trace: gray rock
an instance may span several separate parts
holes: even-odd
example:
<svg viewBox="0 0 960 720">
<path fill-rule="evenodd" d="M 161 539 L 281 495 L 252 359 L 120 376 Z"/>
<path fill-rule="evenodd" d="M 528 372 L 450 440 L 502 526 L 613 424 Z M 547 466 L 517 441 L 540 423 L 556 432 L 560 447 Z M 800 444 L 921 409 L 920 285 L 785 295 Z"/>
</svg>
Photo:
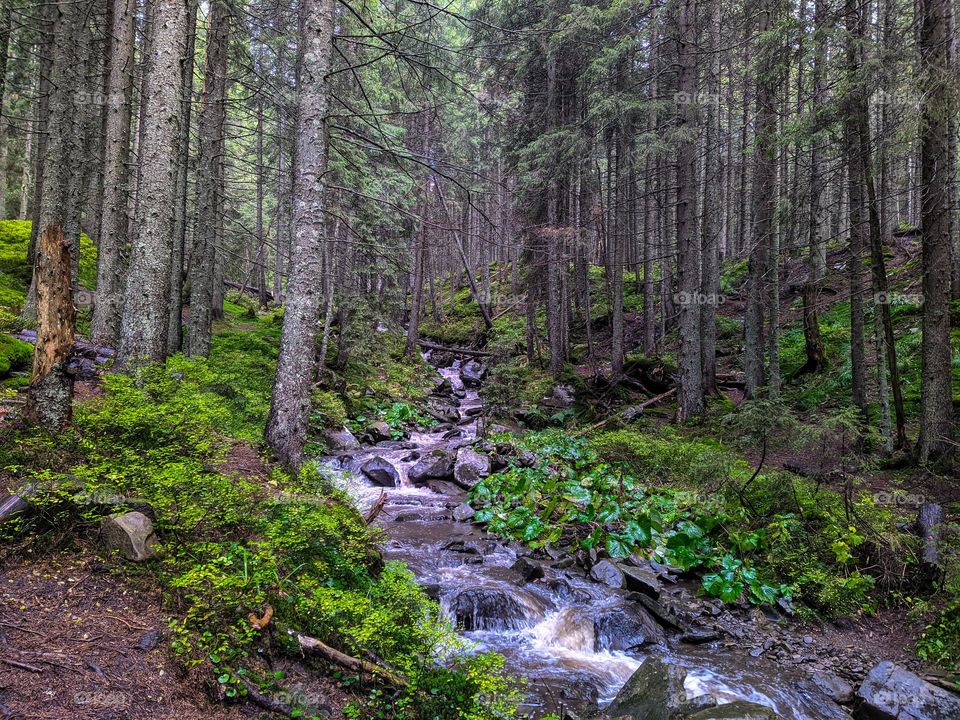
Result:
<svg viewBox="0 0 960 720">
<path fill-rule="evenodd" d="M 399 483 L 399 473 L 395 466 L 383 457 L 375 456 L 363 464 L 360 468 L 361 472 L 374 483 L 383 487 L 396 487 Z"/>
<path fill-rule="evenodd" d="M 641 566 L 634 567 L 621 564 L 617 566 L 624 575 L 626 589 L 644 594 L 656 599 L 660 596 L 661 590 L 661 586 L 657 574 L 649 565 L 645 567 Z"/>
<path fill-rule="evenodd" d="M 562 409 L 566 409 L 572 407 L 575 403 L 575 397 L 574 390 L 571 386 L 565 385 L 556 385 L 552 390 L 551 394 L 546 396 L 541 400 L 541 404 L 549 408 Z"/>
<path fill-rule="evenodd" d="M 838 703 L 845 704 L 851 702 L 854 698 L 854 689 L 851 684 L 838 676 L 831 673 L 818 671 L 813 673 L 811 677 L 812 682 L 826 695 L 834 701 Z"/>
<path fill-rule="evenodd" d="M 465 489 L 470 489 L 479 483 L 481 479 L 488 476 L 490 472 L 490 462 L 489 457 L 476 451 L 469 447 L 462 447 L 457 453 L 454 469 L 454 481 Z"/>
<path fill-rule="evenodd" d="M 373 442 L 378 442 L 393 439 L 392 430 L 388 424 L 384 421 L 378 421 L 371 424 L 367 427 L 367 432 Z"/>
<path fill-rule="evenodd" d="M 408 478 L 415 483 L 425 483 L 429 480 L 447 480 L 452 478 L 455 459 L 451 454 L 444 450 L 435 450 L 429 454 L 422 457 L 408 472 Z"/>
<path fill-rule="evenodd" d="M 544 577 L 544 570 L 540 564 L 526 557 L 521 556 L 512 564 L 511 569 L 519 573 L 525 582 L 529 582 Z"/>
<path fill-rule="evenodd" d="M 155 629 L 150 629 L 141 636 L 137 645 L 137 649 L 147 652 L 155 648 L 158 644 L 161 638 L 161 635 L 159 631 Z"/>
<path fill-rule="evenodd" d="M 678 720 L 683 716 L 687 699 L 683 683 L 687 672 L 681 668 L 650 657 L 633 674 L 607 709 L 605 714 L 612 720 Z"/>
<path fill-rule="evenodd" d="M 105 518 L 101 524 L 101 540 L 108 549 L 119 551 L 125 559 L 139 562 L 155 556 L 155 548 L 156 538 L 151 520 L 145 515 L 139 512 L 133 511 Z"/>
<path fill-rule="evenodd" d="M 464 384 L 469 387 L 479 387 L 486 372 L 486 370 L 480 363 L 475 360 L 471 360 L 463 365 L 461 372 L 461 377 Z"/>
<path fill-rule="evenodd" d="M 663 631 L 654 619 L 642 608 L 635 606 L 629 606 L 602 611 L 594 618 L 594 628 L 595 644 L 597 648 L 615 651 L 628 651 L 646 645 L 659 643 L 664 640 Z"/>
<path fill-rule="evenodd" d="M 491 588 L 472 588 L 463 590 L 453 597 L 449 604 L 449 610 L 459 627 L 466 631 L 483 630 L 518 630 L 532 625 L 543 616 L 543 607 L 531 607 L 520 600 L 515 592 Z"/>
<path fill-rule="evenodd" d="M 360 443 L 348 428 L 344 427 L 339 430 L 327 430 L 324 434 L 324 438 L 328 446 L 332 452 L 344 452 L 360 448 Z"/>
<path fill-rule="evenodd" d="M 626 579 L 622 569 L 615 563 L 609 560 L 601 560 L 591 567 L 590 572 L 590 576 L 594 581 L 599 582 L 614 588 L 621 588 L 625 587 Z"/>
<path fill-rule="evenodd" d="M 697 629 L 692 629 L 683 633 L 680 638 L 681 642 L 692 644 L 703 644 L 715 641 L 720 639 L 720 633 L 716 631 Z"/>
<path fill-rule="evenodd" d="M 702 710 L 688 716 L 686 720 L 780 720 L 780 716 L 771 708 L 747 701 L 737 701 L 732 703 L 725 704 Z"/>
<path fill-rule="evenodd" d="M 816 683 L 811 680 L 801 680 L 794 683 L 794 687 L 804 704 L 818 720 L 849 720 L 849 714 Z M 850 690 L 852 698 L 852 687 Z"/>
<path fill-rule="evenodd" d="M 627 595 L 627 599 L 637 602 L 643 606 L 659 623 L 665 627 L 685 632 L 689 629 L 677 615 L 675 611 L 668 608 L 656 600 L 640 593 L 631 592 Z"/>
<path fill-rule="evenodd" d="M 856 707 L 854 715 L 859 720 L 955 720 L 960 717 L 960 697 L 928 682 L 890 661 L 884 661 L 872 668 L 856 693 Z"/>
<path fill-rule="evenodd" d="M 470 505 L 463 503 L 454 508 L 452 514 L 454 519 L 459 522 L 465 522 L 473 518 L 475 514 L 474 510 Z"/>
</svg>

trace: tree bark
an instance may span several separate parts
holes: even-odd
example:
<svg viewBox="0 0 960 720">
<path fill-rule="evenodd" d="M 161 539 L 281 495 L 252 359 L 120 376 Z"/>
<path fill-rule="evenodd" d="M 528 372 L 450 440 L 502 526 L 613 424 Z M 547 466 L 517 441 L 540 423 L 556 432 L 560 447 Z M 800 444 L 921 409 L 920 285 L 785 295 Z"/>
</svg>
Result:
<svg viewBox="0 0 960 720">
<path fill-rule="evenodd" d="M 72 266 L 70 246 L 58 225 L 48 225 L 38 239 L 36 267 L 37 293 L 37 342 L 34 355 L 32 373 L 25 410 L 25 418 L 50 430 L 58 430 L 70 421 L 73 393 L 73 377 L 68 366 L 74 342 L 75 311 L 72 288 Z"/>
<path fill-rule="evenodd" d="M 327 137 L 325 117 L 329 106 L 329 88 L 327 76 L 331 67 L 335 6 L 334 0 L 304 0 L 301 11 L 303 20 L 302 59 L 298 81 L 297 159 L 294 207 L 295 227 L 288 294 L 279 356 L 265 438 L 285 466 L 298 469 L 302 461 L 310 406 L 310 393 L 316 370 L 316 339 L 322 288 L 322 253 L 324 218 L 323 180 L 327 164 Z"/>
<path fill-rule="evenodd" d="M 679 68 L 678 89 L 677 203 L 676 218 L 678 257 L 678 293 L 680 345 L 679 356 L 678 421 L 684 422 L 700 414 L 704 406 L 702 366 L 701 325 L 700 240 L 696 227 L 697 201 L 697 176 L 696 165 L 698 128 L 697 107 L 696 48 L 697 44 L 696 17 L 696 0 L 683 0 L 679 5 L 677 19 L 677 40 Z"/>
<path fill-rule="evenodd" d="M 120 367 L 129 367 L 142 361 L 159 362 L 166 358 L 172 238 L 172 209 L 175 197 L 175 176 L 178 134 L 181 112 L 181 81 L 187 43 L 187 6 L 185 0 L 158 0 L 154 5 L 153 38 L 144 102 L 144 131 L 140 149 L 141 181 L 131 244 L 131 259 L 126 281 L 125 302 L 117 360 Z"/>
<path fill-rule="evenodd" d="M 920 435 L 917 449 L 921 463 L 954 453 L 953 436 L 952 379 L 949 306 L 950 302 L 952 260 L 949 211 L 951 205 L 949 195 L 950 177 L 954 170 L 946 165 L 950 143 L 954 140 L 949 134 L 949 120 L 955 109 L 952 94 L 953 74 L 948 63 L 947 33 L 950 8 L 950 0 L 922 0 L 919 4 L 921 15 L 920 41 L 921 135 L 921 187 L 922 283 L 923 301 Z"/>
<path fill-rule="evenodd" d="M 129 165 L 134 56 L 134 41 L 136 14 L 136 0 L 114 0 L 110 56 L 108 105 L 106 116 L 106 143 L 104 157 L 104 185 L 108 190 L 103 196 L 98 243 L 97 291 L 90 335 L 94 343 L 113 348 L 118 339 L 123 298 L 124 253 L 127 243 L 130 199 L 129 194 Z"/>
<path fill-rule="evenodd" d="M 190 290 L 188 334 L 185 352 L 191 356 L 208 356 L 210 349 L 217 268 L 217 246 L 218 230 L 223 221 L 221 207 L 223 193 L 221 184 L 224 147 L 223 139 L 226 116 L 227 53 L 229 37 L 229 10 L 223 0 L 215 0 L 210 7 L 204 77 L 198 123 L 199 127 L 199 150 L 197 164 L 197 219 L 194 231 L 194 241 L 190 267 Z"/>
</svg>

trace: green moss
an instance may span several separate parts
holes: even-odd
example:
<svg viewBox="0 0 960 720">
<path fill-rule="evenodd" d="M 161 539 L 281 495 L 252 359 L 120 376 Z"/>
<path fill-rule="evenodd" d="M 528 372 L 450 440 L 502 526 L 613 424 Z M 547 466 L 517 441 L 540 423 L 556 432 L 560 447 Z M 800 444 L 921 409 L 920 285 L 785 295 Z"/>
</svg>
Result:
<svg viewBox="0 0 960 720">
<path fill-rule="evenodd" d="M 0 306 L 18 314 L 24 303 L 31 277 L 32 269 L 27 259 L 31 225 L 31 220 L 0 220 Z M 81 234 L 80 243 L 79 274 L 79 283 L 82 288 L 96 289 L 97 256 L 96 249 L 91 239 L 85 234 Z"/>
<path fill-rule="evenodd" d="M 0 335 L 0 379 L 5 377 L 12 371 L 25 370 L 31 366 L 34 350 L 33 345 L 6 335 Z"/>
</svg>

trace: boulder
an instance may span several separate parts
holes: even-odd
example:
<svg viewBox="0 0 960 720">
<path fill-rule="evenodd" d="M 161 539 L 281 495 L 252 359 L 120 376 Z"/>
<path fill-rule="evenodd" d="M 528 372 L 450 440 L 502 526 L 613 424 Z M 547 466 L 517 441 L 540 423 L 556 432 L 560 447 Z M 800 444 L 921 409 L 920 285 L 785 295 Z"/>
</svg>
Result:
<svg viewBox="0 0 960 720">
<path fill-rule="evenodd" d="M 858 720 L 955 720 L 960 717 L 960 697 L 928 682 L 888 660 L 880 663 L 871 669 L 856 693 L 856 705 L 854 715 Z"/>
<path fill-rule="evenodd" d="M 465 489 L 470 489 L 479 483 L 481 479 L 488 476 L 490 472 L 490 461 L 488 456 L 478 452 L 469 447 L 462 447 L 457 453 L 454 469 L 454 481 Z"/>
<path fill-rule="evenodd" d="M 812 680 L 799 680 L 794 683 L 794 689 L 802 700 L 805 707 L 819 720 L 849 720 L 849 714 L 826 692 L 816 682 Z M 846 688 L 842 688 L 846 683 L 838 677 L 832 676 L 832 684 L 837 685 L 832 690 L 841 697 L 847 688 L 849 691 L 849 698 L 853 698 L 853 690 L 848 684 Z"/>
<path fill-rule="evenodd" d="M 450 479 L 453 475 L 455 459 L 450 453 L 441 448 L 421 457 L 408 471 L 408 476 L 411 482 L 421 484 L 433 479 L 438 480 Z"/>
<path fill-rule="evenodd" d="M 378 421 L 369 425 L 366 430 L 372 441 L 376 443 L 381 441 L 392 440 L 393 438 L 391 427 L 384 421 Z"/>
<path fill-rule="evenodd" d="M 625 587 L 626 579 L 622 569 L 615 563 L 609 560 L 601 560 L 592 566 L 590 570 L 590 576 L 593 580 L 618 589 Z"/>
<path fill-rule="evenodd" d="M 663 630 L 645 610 L 636 606 L 629 606 L 601 611 L 594 617 L 594 628 L 595 646 L 599 649 L 605 649 L 615 651 L 628 651 L 646 645 L 659 643 L 664 640 Z"/>
<path fill-rule="evenodd" d="M 843 704 L 850 703 L 854 698 L 854 689 L 847 681 L 832 673 L 818 671 L 813 673 L 811 677 L 812 682 L 818 689 L 835 702 Z"/>
<path fill-rule="evenodd" d="M 145 515 L 139 512 L 133 511 L 105 518 L 101 524 L 101 540 L 108 549 L 118 551 L 126 559 L 139 562 L 155 556 L 155 548 L 156 538 L 151 520 Z"/>
<path fill-rule="evenodd" d="M 425 410 L 427 414 L 439 422 L 444 423 L 449 423 L 453 424 L 458 422 L 460 418 L 456 408 L 448 403 L 430 403 L 426 406 Z"/>
<path fill-rule="evenodd" d="M 575 403 L 575 396 L 574 389 L 568 385 L 555 385 L 550 394 L 542 398 L 541 404 L 549 408 L 562 409 L 566 409 L 572 407 Z"/>
<path fill-rule="evenodd" d="M 604 713 L 612 720 L 680 720 L 685 713 L 687 698 L 684 683 L 686 671 L 682 668 L 651 658 L 645 661 L 633 674 Z"/>
<path fill-rule="evenodd" d="M 618 568 L 624 576 L 625 584 L 626 589 L 644 594 L 655 599 L 660 597 L 661 587 L 657 574 L 649 565 L 633 567 L 628 565 L 619 564 Z"/>
<path fill-rule="evenodd" d="M 769 707 L 746 701 L 737 701 L 702 710 L 687 716 L 686 720 L 780 720 L 780 716 Z"/>
<path fill-rule="evenodd" d="M 383 487 L 395 487 L 399 485 L 399 473 L 394 465 L 384 458 L 380 456 L 375 456 L 363 464 L 360 469 L 363 474 L 374 483 Z"/>
<path fill-rule="evenodd" d="M 344 427 L 339 430 L 327 430 L 324 434 L 324 438 L 329 449 L 333 452 L 344 452 L 360 448 L 360 443 L 349 429 Z"/>
<path fill-rule="evenodd" d="M 473 588 L 463 590 L 453 597 L 449 604 L 449 610 L 456 622 L 464 631 L 485 630 L 518 630 L 532 625 L 542 617 L 544 608 L 532 608 L 521 602 L 516 593 L 494 588 Z"/>
<path fill-rule="evenodd" d="M 475 360 L 471 360 L 464 364 L 461 370 L 461 375 L 464 385 L 471 387 L 478 387 L 481 383 L 486 370 L 480 363 Z"/>
<path fill-rule="evenodd" d="M 452 514 L 455 521 L 462 522 L 469 521 L 475 514 L 475 510 L 468 504 L 462 503 L 453 509 Z"/>
<path fill-rule="evenodd" d="M 520 556 L 512 565 L 511 569 L 517 572 L 522 577 L 525 582 L 529 582 L 544 577 L 544 570 L 540 564 L 527 557 Z"/>
</svg>

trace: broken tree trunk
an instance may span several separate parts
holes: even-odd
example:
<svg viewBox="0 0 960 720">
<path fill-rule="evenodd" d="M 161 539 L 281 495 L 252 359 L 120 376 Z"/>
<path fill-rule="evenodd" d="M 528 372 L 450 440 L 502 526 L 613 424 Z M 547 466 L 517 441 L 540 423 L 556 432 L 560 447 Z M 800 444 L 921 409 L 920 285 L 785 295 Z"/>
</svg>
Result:
<svg viewBox="0 0 960 720">
<path fill-rule="evenodd" d="M 940 567 L 939 549 L 940 527 L 944 519 L 944 512 L 942 506 L 932 503 L 923 503 L 920 507 L 915 525 L 916 531 L 923 541 L 922 556 L 922 561 L 924 565 L 931 569 Z"/>
<path fill-rule="evenodd" d="M 37 339 L 25 413 L 26 419 L 52 430 L 61 429 L 70 420 L 73 392 L 73 378 L 68 366 L 74 343 L 75 311 L 72 294 L 72 263 L 69 245 L 59 225 L 48 225 L 43 231 L 38 241 L 35 272 L 37 296 Z"/>
</svg>

